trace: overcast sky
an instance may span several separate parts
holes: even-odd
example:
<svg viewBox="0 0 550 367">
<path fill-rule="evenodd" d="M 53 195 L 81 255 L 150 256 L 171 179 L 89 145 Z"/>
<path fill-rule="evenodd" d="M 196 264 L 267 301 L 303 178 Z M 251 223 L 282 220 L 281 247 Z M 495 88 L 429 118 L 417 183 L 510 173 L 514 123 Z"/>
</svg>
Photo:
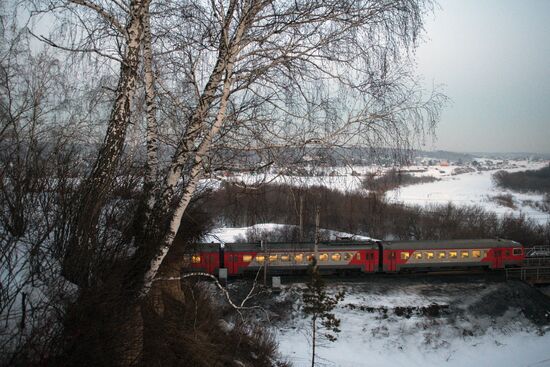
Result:
<svg viewBox="0 0 550 367">
<path fill-rule="evenodd" d="M 426 39 L 417 51 L 418 67 L 427 84 L 438 83 L 443 84 L 446 95 L 453 101 L 444 111 L 438 128 L 436 142 L 425 147 L 456 151 L 499 152 L 539 152 L 550 153 L 550 0 L 439 0 L 440 9 L 436 9 L 434 16 L 428 18 L 426 26 Z"/>
</svg>

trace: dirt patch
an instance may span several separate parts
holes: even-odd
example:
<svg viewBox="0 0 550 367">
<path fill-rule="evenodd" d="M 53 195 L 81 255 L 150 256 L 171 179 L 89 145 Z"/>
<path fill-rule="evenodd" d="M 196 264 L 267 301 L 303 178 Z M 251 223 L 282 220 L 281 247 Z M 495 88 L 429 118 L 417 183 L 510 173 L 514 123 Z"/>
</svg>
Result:
<svg viewBox="0 0 550 367">
<path fill-rule="evenodd" d="M 484 295 L 478 300 L 468 307 L 468 312 L 496 317 L 503 316 L 509 309 L 519 309 L 525 317 L 538 326 L 546 326 L 550 325 L 550 299 L 535 288 L 519 281 L 510 281 L 500 285 Z"/>
<path fill-rule="evenodd" d="M 433 303 L 427 306 L 418 307 L 408 306 L 398 306 L 393 308 L 382 306 L 378 307 L 374 307 L 363 305 L 358 305 L 351 303 L 347 303 L 344 307 L 351 310 L 357 310 L 372 313 L 379 313 L 384 319 L 390 314 L 400 317 L 409 318 L 415 315 L 418 316 L 437 317 L 441 316 L 449 311 L 449 305 Z"/>
</svg>

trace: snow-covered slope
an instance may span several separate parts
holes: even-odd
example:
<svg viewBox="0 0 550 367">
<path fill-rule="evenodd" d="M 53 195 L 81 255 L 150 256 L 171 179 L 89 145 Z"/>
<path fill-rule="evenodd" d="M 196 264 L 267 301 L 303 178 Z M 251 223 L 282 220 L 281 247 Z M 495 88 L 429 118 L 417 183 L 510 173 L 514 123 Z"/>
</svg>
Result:
<svg viewBox="0 0 550 367">
<path fill-rule="evenodd" d="M 538 202 L 544 199 L 543 195 L 531 193 L 525 194 L 503 189 L 495 186 L 492 180 L 492 176 L 496 170 L 467 173 L 457 175 L 440 175 L 440 181 L 416 185 L 407 186 L 386 193 L 386 197 L 391 201 L 424 206 L 436 204 L 445 204 L 451 202 L 457 205 L 480 205 L 486 209 L 501 215 L 512 213 L 516 215 L 522 213 L 540 223 L 546 223 L 550 218 L 550 214 L 541 211 L 527 204 L 526 201 Z M 510 195 L 513 199 L 515 208 L 499 205 L 493 198 L 498 195 Z M 524 162 L 523 167 L 510 169 L 506 171 L 514 172 L 541 168 L 546 164 Z"/>
<path fill-rule="evenodd" d="M 203 240 L 205 242 L 214 242 L 231 243 L 245 240 L 247 235 L 251 231 L 256 231 L 260 233 L 267 233 L 294 226 L 284 224 L 268 223 L 264 223 L 246 227 L 241 227 L 237 228 L 225 227 L 215 228 L 211 233 L 207 234 Z M 324 233 L 328 234 L 331 240 L 335 240 L 339 238 L 348 237 L 352 237 L 357 240 L 366 240 L 371 239 L 370 237 L 351 234 L 349 233 L 323 229 L 321 229 Z"/>
<path fill-rule="evenodd" d="M 535 367 L 550 366 L 550 334 L 547 326 L 537 326 L 524 315 L 525 311 L 520 308 L 531 309 L 519 300 L 517 304 L 509 305 L 504 298 L 516 294 L 522 297 L 523 284 L 517 289 L 505 283 L 465 282 L 440 282 L 433 284 L 429 281 L 377 280 L 362 284 L 341 282 L 336 286 L 347 288 L 348 295 L 335 311 L 341 322 L 342 331 L 335 343 L 325 342 L 324 347 L 318 348 L 320 365 L 327 366 L 354 366 L 377 367 L 395 366 L 412 367 L 437 367 L 488 366 L 509 367 L 530 366 Z M 310 323 L 300 312 L 299 293 L 295 284 L 287 288 L 279 297 L 294 299 L 292 316 L 288 320 L 278 323 L 275 329 L 281 352 L 297 367 L 310 366 Z M 550 319 L 550 307 L 546 311 L 539 309 L 545 307 L 544 301 L 536 306 L 541 317 Z M 532 304 L 531 300 L 526 300 L 525 304 Z"/>
</svg>

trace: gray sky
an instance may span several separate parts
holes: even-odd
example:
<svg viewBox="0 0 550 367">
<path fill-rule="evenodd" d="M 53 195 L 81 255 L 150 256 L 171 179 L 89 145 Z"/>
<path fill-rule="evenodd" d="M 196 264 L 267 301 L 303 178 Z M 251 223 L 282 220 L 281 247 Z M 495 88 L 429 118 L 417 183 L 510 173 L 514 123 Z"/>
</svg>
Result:
<svg viewBox="0 0 550 367">
<path fill-rule="evenodd" d="M 427 20 L 425 41 L 418 50 L 417 57 L 419 72 L 430 87 L 432 83 L 443 84 L 445 92 L 453 102 L 444 110 L 441 121 L 437 129 L 437 140 L 425 147 L 457 151 L 500 152 L 539 152 L 550 153 L 550 0 L 439 0 L 440 9 L 436 10 L 435 15 Z"/>
</svg>

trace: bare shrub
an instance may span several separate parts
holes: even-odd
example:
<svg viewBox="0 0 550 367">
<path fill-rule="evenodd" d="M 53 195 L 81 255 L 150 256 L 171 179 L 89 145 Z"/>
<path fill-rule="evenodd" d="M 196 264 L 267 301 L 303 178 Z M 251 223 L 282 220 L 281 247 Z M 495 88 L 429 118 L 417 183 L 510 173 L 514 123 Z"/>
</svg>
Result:
<svg viewBox="0 0 550 367">
<path fill-rule="evenodd" d="M 320 227 L 333 230 L 366 235 L 381 239 L 440 239 L 491 238 L 498 237 L 512 239 L 528 245 L 539 245 L 550 244 L 549 230 L 550 224 L 543 225 L 536 223 L 522 215 L 518 216 L 509 215 L 499 218 L 495 213 L 489 212 L 478 206 L 457 206 L 452 204 L 423 207 L 412 207 L 385 202 L 383 198 L 376 194 L 342 192 L 321 187 L 312 187 L 300 190 L 286 185 L 267 185 L 260 190 L 252 190 L 227 184 L 221 189 L 213 193 L 212 200 L 205 202 L 205 209 L 220 220 L 227 218 L 238 226 L 243 226 L 269 222 L 274 223 L 284 223 L 295 226 L 299 224 L 299 213 L 296 209 L 300 196 L 304 197 L 303 219 L 305 231 L 304 240 L 313 241 L 315 209 L 319 204 L 321 215 Z M 281 235 L 284 240 L 295 240 L 295 227 L 280 230 L 291 236 Z M 253 235 L 250 239 L 257 240 L 262 239 Z M 258 212 L 262 213 L 256 218 L 254 214 Z"/>
<path fill-rule="evenodd" d="M 513 195 L 509 194 L 503 194 L 497 195 L 490 197 L 491 200 L 495 202 L 499 205 L 507 207 L 514 209 L 516 209 L 516 206 L 514 202 Z"/>
<path fill-rule="evenodd" d="M 218 366 L 285 366 L 279 360 L 276 343 L 273 336 L 250 320 L 243 324 L 230 307 L 220 307 L 219 302 L 215 302 L 213 297 L 218 298 L 204 282 L 191 280 L 183 282 L 182 287 L 184 297 L 180 300 L 175 299 L 169 294 L 163 293 L 164 302 L 167 306 L 161 316 L 149 305 L 144 315 L 144 321 L 146 329 L 143 361 L 145 365 L 156 365 L 157 361 L 162 361 L 163 366 L 180 366 L 182 361 L 191 366 L 203 367 Z"/>
<path fill-rule="evenodd" d="M 368 174 L 362 182 L 363 187 L 367 190 L 381 193 L 401 187 L 406 186 L 432 182 L 440 180 L 432 176 L 415 176 L 411 174 L 402 172 L 396 169 L 392 169 L 379 176 L 374 173 Z"/>
<path fill-rule="evenodd" d="M 531 170 L 516 172 L 499 171 L 492 175 L 493 180 L 497 186 L 521 192 L 529 192 L 550 193 L 550 165 L 549 165 L 539 170 Z"/>
</svg>

